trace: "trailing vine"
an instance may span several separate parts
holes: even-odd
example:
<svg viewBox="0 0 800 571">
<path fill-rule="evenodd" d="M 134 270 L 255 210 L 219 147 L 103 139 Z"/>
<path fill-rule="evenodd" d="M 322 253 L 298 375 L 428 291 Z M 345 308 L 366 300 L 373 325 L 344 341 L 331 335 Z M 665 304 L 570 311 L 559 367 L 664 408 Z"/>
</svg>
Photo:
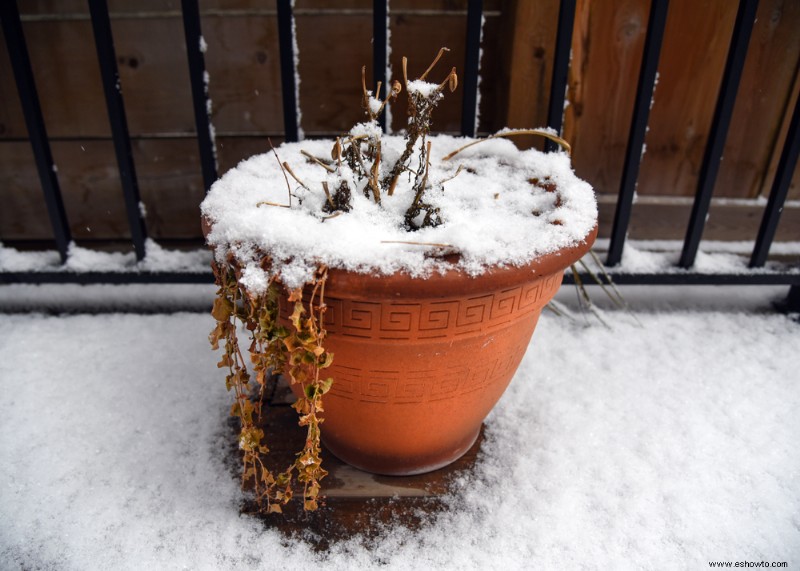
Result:
<svg viewBox="0 0 800 571">
<path fill-rule="evenodd" d="M 323 395 L 329 391 L 334 381 L 330 378 L 323 378 L 322 371 L 331 365 L 334 356 L 323 348 L 326 332 L 323 326 L 325 313 L 324 292 L 328 268 L 321 266 L 310 286 L 311 293 L 306 305 L 303 299 L 303 287 L 288 293 L 287 301 L 295 307 L 289 319 L 291 329 L 283 326 L 280 319 L 281 286 L 273 279 L 264 294 L 255 296 L 240 285 L 233 265 L 223 265 L 215 263 L 213 269 L 218 290 L 212 311 L 216 324 L 209 337 L 213 349 L 218 350 L 224 341 L 224 354 L 217 367 L 227 369 L 226 388 L 235 394 L 230 414 L 240 420 L 239 447 L 242 452 L 242 487 L 251 487 L 260 511 L 277 514 L 293 498 L 295 485 L 302 486 L 303 508 L 312 512 L 319 507 L 320 482 L 327 474 L 321 464 L 320 430 Z M 299 425 L 308 428 L 305 444 L 291 465 L 277 475 L 264 463 L 264 457 L 269 451 L 259 424 L 264 407 L 264 393 L 270 371 L 287 371 L 291 383 L 300 385 L 302 393 L 293 406 L 300 416 Z M 249 333 L 251 341 L 248 350 L 253 379 L 239 343 L 238 332 L 241 325 Z M 250 395 L 257 388 L 257 396 Z"/>
<path fill-rule="evenodd" d="M 320 482 L 327 474 L 321 462 L 320 426 L 323 421 L 323 396 L 331 389 L 333 379 L 322 374 L 333 362 L 333 355 L 324 347 L 325 286 L 328 268 L 320 265 L 310 283 L 285 293 L 275 272 L 264 293 L 256 295 L 239 283 L 236 260 L 229 256 L 225 263 L 214 263 L 213 268 L 218 289 L 212 312 L 217 324 L 208 338 L 216 351 L 224 342 L 224 355 L 217 366 L 226 370 L 226 388 L 235 394 L 230 414 L 240 420 L 239 447 L 242 452 L 242 487 L 251 487 L 260 512 L 280 513 L 301 486 L 304 510 L 316 510 L 320 503 Z M 455 91 L 458 81 L 454 67 L 439 84 L 429 84 L 424 81 L 447 49 L 442 48 L 425 72 L 414 82 L 408 81 L 407 62 L 403 57 L 403 84 L 394 80 L 384 100 L 378 100 L 366 86 L 366 70 L 362 68 L 362 104 L 369 121 L 359 126 L 364 133 L 350 133 L 336 139 L 330 159 L 315 157 L 303 151 L 307 158 L 335 176 L 330 187 L 326 181 L 321 184 L 326 197 L 322 211 L 333 217 L 351 209 L 352 192 L 357 188 L 380 205 L 382 196 L 392 195 L 399 178 L 404 172 L 414 176 L 414 198 L 405 215 L 406 229 L 413 230 L 442 223 L 438 211 L 423 198 L 429 185 L 430 142 L 425 139 L 430 130 L 432 111 L 443 98 L 445 88 Z M 292 464 L 278 474 L 270 470 L 263 459 L 268 452 L 264 432 L 259 426 L 264 408 L 264 394 L 269 374 L 282 371 L 294 386 L 300 386 L 300 396 L 293 406 L 299 416 L 299 425 L 307 428 L 305 444 Z M 399 160 L 384 169 L 385 173 L 381 178 L 382 148 L 378 118 L 384 107 L 402 91 L 404 86 L 408 95 L 408 127 L 406 147 Z M 289 175 L 306 190 L 310 190 L 297 176 L 288 163 L 282 163 L 273 150 L 289 187 Z M 250 335 L 249 364 L 242 351 L 238 336 L 243 327 Z M 287 205 L 264 201 L 256 206 L 292 208 L 291 187 Z M 291 304 L 293 309 L 288 318 L 281 319 L 281 303 Z M 419 158 L 415 169 L 410 164 L 415 155 Z"/>
</svg>

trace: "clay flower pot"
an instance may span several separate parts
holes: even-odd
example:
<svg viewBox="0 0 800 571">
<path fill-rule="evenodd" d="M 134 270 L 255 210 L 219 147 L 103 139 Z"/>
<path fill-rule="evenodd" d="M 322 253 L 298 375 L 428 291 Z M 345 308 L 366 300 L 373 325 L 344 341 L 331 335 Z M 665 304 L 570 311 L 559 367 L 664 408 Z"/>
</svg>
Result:
<svg viewBox="0 0 800 571">
<path fill-rule="evenodd" d="M 475 278 L 457 270 L 419 280 L 400 273 L 389 276 L 364 275 L 340 270 L 330 270 L 326 287 L 326 346 L 336 356 L 329 372 L 336 382 L 326 396 L 322 439 L 324 446 L 340 459 L 360 469 L 384 475 L 411 475 L 435 470 L 460 458 L 475 442 L 483 421 L 506 389 L 527 348 L 541 311 L 561 286 L 564 269 L 587 253 L 597 234 L 596 226 L 581 244 L 546 255 L 523 267 L 495 268 Z"/>
<path fill-rule="evenodd" d="M 301 315 L 323 316 L 325 333 L 317 337 L 317 326 L 302 333 L 325 366 L 312 374 L 297 374 L 297 367 L 314 363 L 311 348 L 298 348 L 304 340 L 269 334 L 297 358 L 282 361 L 291 375 L 301 417 L 308 419 L 308 398 L 325 398 L 313 412 L 323 423 L 310 426 L 308 442 L 321 444 L 340 459 L 360 469 L 386 475 L 413 475 L 435 470 L 456 460 L 474 444 L 482 423 L 508 386 L 529 344 L 541 310 L 559 289 L 565 269 L 588 252 L 597 235 L 597 209 L 593 189 L 574 175 L 567 155 L 522 151 L 500 136 L 523 133 L 501 133 L 483 145 L 446 136 L 429 136 L 423 178 L 420 170 L 398 171 L 397 184 L 381 188 L 412 143 L 402 136 L 381 136 L 381 160 L 375 157 L 370 177 L 352 170 L 357 161 L 337 161 L 342 141 L 312 141 L 283 145 L 273 153 L 251 157 L 217 181 L 202 205 L 204 230 L 220 267 L 233 271 L 236 290 L 258 307 L 274 307 L 275 287 L 284 292 L 278 313 L 279 329 L 295 336 L 304 327 Z M 380 128 L 360 125 L 346 141 L 352 153 L 367 153 Z M 333 192 L 350 184 L 350 192 L 345 198 Z M 319 464 L 313 456 L 302 456 L 309 467 Z M 303 300 L 295 307 L 296 292 L 303 290 Z M 261 362 L 251 349 L 251 362 Z M 314 305 L 324 298 L 324 310 Z"/>
</svg>

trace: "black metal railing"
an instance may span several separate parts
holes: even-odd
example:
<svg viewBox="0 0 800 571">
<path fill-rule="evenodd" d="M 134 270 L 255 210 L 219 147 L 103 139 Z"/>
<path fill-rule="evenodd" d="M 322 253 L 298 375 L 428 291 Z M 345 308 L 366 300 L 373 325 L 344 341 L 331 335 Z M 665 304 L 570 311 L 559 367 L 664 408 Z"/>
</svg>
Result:
<svg viewBox="0 0 800 571">
<path fill-rule="evenodd" d="M 606 260 L 615 281 L 621 284 L 754 284 L 791 285 L 789 300 L 800 299 L 800 273 L 793 271 L 758 271 L 724 274 L 703 274 L 692 270 L 705 224 L 756 15 L 758 0 L 740 0 L 732 37 L 678 268 L 683 271 L 641 274 L 613 272 L 621 260 L 629 225 L 668 10 L 669 0 L 652 0 L 647 32 L 617 203 Z M 39 103 L 16 0 L 0 2 L 3 29 L 57 248 L 64 262 L 71 237 Z M 147 230 L 139 206 L 139 195 L 106 0 L 88 0 L 107 107 L 133 244 L 138 260 L 144 258 Z M 181 0 L 202 175 L 206 191 L 217 176 L 214 143 L 208 115 L 208 94 L 205 79 L 204 47 L 197 0 Z M 763 268 L 771 247 L 800 150 L 800 103 L 796 104 L 749 265 L 753 268 Z M 127 283 L 160 282 L 185 283 L 211 281 L 208 274 L 149 272 L 56 272 L 0 272 L 0 283 L 24 282 Z M 294 23 L 291 0 L 276 0 L 285 140 L 297 141 L 301 131 L 298 123 L 294 49 Z M 477 130 L 476 120 L 483 0 L 468 0 L 461 134 L 474 135 Z M 569 57 L 577 0 L 561 0 L 548 111 L 548 126 L 560 131 L 569 65 Z M 387 86 L 388 0 L 373 1 L 373 80 Z M 573 281 L 569 273 L 564 281 Z"/>
</svg>

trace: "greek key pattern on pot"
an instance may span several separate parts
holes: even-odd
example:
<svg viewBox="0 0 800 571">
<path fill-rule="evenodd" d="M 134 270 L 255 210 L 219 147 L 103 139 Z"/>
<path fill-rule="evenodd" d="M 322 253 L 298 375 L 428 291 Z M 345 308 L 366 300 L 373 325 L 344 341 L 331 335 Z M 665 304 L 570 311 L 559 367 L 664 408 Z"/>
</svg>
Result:
<svg viewBox="0 0 800 571">
<path fill-rule="evenodd" d="M 434 340 L 483 332 L 502 327 L 542 308 L 543 302 L 560 287 L 560 276 L 555 275 L 544 280 L 492 294 L 474 297 L 463 300 L 458 299 L 405 303 L 384 303 L 326 297 L 327 310 L 325 324 L 328 333 L 350 337 L 408 340 Z"/>
<path fill-rule="evenodd" d="M 443 400 L 482 390 L 494 383 L 505 383 L 515 371 L 527 346 L 523 344 L 504 355 L 476 366 L 447 370 L 440 376 L 440 371 L 427 370 L 391 371 L 364 370 L 333 365 L 330 370 L 335 379 L 330 395 L 335 398 L 341 398 L 379 404 L 411 404 Z"/>
</svg>

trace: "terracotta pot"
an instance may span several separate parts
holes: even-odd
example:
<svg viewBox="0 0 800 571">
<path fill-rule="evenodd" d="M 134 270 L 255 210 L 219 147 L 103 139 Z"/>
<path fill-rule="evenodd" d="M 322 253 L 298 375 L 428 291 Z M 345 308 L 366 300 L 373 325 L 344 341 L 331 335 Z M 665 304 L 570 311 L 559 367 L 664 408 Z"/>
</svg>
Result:
<svg viewBox="0 0 800 571">
<path fill-rule="evenodd" d="M 560 286 L 564 270 L 588 251 L 596 236 L 596 227 L 580 245 L 542 257 L 522 268 L 496 268 L 477 278 L 455 271 L 421 280 L 399 273 L 388 277 L 358 274 L 340 270 L 330 270 L 325 292 L 327 349 L 335 354 L 329 373 L 335 380 L 331 392 L 326 395 L 322 438 L 324 446 L 343 461 L 366 471 L 389 475 L 411 475 L 431 471 L 455 461 L 474 444 L 483 421 L 510 382 L 526 350 L 543 307 L 548 303 Z"/>
</svg>

